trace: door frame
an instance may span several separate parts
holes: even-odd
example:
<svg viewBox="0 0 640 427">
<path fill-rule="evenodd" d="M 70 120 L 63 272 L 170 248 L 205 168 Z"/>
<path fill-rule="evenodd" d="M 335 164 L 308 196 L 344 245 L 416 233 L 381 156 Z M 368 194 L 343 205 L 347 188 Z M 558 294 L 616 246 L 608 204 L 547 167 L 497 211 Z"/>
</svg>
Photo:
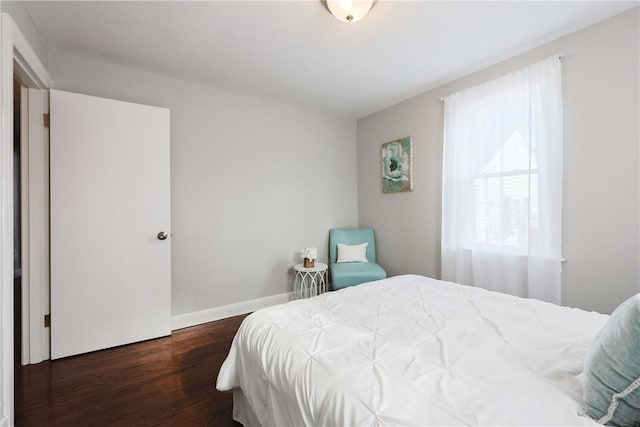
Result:
<svg viewBox="0 0 640 427">
<path fill-rule="evenodd" d="M 26 365 L 39 363 L 50 358 L 50 329 L 45 326 L 44 318 L 49 312 L 50 279 L 49 186 L 49 142 L 48 130 L 43 121 L 44 114 L 48 113 L 48 91 L 24 86 L 21 82 L 21 139 L 20 143 L 21 171 L 21 252 L 21 290 L 22 294 L 21 315 L 21 339 L 22 345 L 21 364 Z"/>
<path fill-rule="evenodd" d="M 13 301 L 13 132 L 13 82 L 14 72 L 25 86 L 46 90 L 50 88 L 51 80 L 46 69 L 12 18 L 6 13 L 2 13 L 0 24 L 1 45 L 0 50 L 0 210 L 0 346 L 0 378 L 1 382 L 0 399 L 0 427 L 7 427 L 14 424 L 14 382 Z"/>
</svg>

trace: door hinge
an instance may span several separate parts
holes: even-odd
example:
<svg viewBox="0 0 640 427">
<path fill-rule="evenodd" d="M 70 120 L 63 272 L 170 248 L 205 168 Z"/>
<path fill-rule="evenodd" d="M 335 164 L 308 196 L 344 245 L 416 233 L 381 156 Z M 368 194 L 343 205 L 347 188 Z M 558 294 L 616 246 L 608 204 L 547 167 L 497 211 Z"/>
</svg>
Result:
<svg viewBox="0 0 640 427">
<path fill-rule="evenodd" d="M 50 125 L 50 114 L 48 113 L 44 113 L 43 116 L 43 121 L 44 127 L 48 128 Z"/>
<path fill-rule="evenodd" d="M 50 327 L 51 325 L 51 318 L 50 314 L 45 314 L 44 317 L 44 327 Z"/>
</svg>

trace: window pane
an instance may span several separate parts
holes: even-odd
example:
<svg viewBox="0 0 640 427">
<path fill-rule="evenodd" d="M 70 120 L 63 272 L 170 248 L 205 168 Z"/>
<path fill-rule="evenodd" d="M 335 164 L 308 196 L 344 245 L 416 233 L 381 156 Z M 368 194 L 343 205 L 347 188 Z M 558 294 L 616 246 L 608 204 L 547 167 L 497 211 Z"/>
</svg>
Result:
<svg viewBox="0 0 640 427">
<path fill-rule="evenodd" d="M 477 178 L 473 180 L 473 193 L 475 209 L 475 219 L 474 226 L 476 243 L 526 248 L 528 244 L 528 237 L 531 228 L 532 234 L 535 235 L 534 230 L 538 228 L 538 179 L 536 171 L 530 175 L 525 172 L 515 174 L 509 173 Z"/>
</svg>

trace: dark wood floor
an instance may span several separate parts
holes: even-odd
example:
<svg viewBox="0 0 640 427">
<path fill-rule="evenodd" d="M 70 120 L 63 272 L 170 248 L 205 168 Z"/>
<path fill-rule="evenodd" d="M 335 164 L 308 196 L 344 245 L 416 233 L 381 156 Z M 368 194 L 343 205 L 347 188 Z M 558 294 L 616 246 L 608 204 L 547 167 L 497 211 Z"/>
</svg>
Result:
<svg viewBox="0 0 640 427">
<path fill-rule="evenodd" d="M 231 394 L 215 391 L 215 380 L 228 351 L 234 335 L 245 315 L 176 331 L 168 338 L 162 338 L 40 364 L 17 368 L 15 389 L 16 411 L 16 425 L 20 426 L 159 425 L 186 426 L 233 426 Z"/>
</svg>

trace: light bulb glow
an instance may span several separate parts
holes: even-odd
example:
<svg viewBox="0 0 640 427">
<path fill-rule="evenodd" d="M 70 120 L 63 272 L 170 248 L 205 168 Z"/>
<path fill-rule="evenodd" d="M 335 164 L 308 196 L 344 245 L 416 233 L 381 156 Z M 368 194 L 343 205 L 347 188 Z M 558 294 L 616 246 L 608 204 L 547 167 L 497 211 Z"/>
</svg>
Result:
<svg viewBox="0 0 640 427">
<path fill-rule="evenodd" d="M 340 7 L 346 12 L 350 12 L 353 6 L 353 1 L 351 0 L 340 0 L 339 3 L 340 3 Z"/>
<path fill-rule="evenodd" d="M 322 0 L 322 2 L 333 16 L 340 21 L 348 23 L 355 22 L 363 18 L 373 6 L 376 0 Z"/>
</svg>

